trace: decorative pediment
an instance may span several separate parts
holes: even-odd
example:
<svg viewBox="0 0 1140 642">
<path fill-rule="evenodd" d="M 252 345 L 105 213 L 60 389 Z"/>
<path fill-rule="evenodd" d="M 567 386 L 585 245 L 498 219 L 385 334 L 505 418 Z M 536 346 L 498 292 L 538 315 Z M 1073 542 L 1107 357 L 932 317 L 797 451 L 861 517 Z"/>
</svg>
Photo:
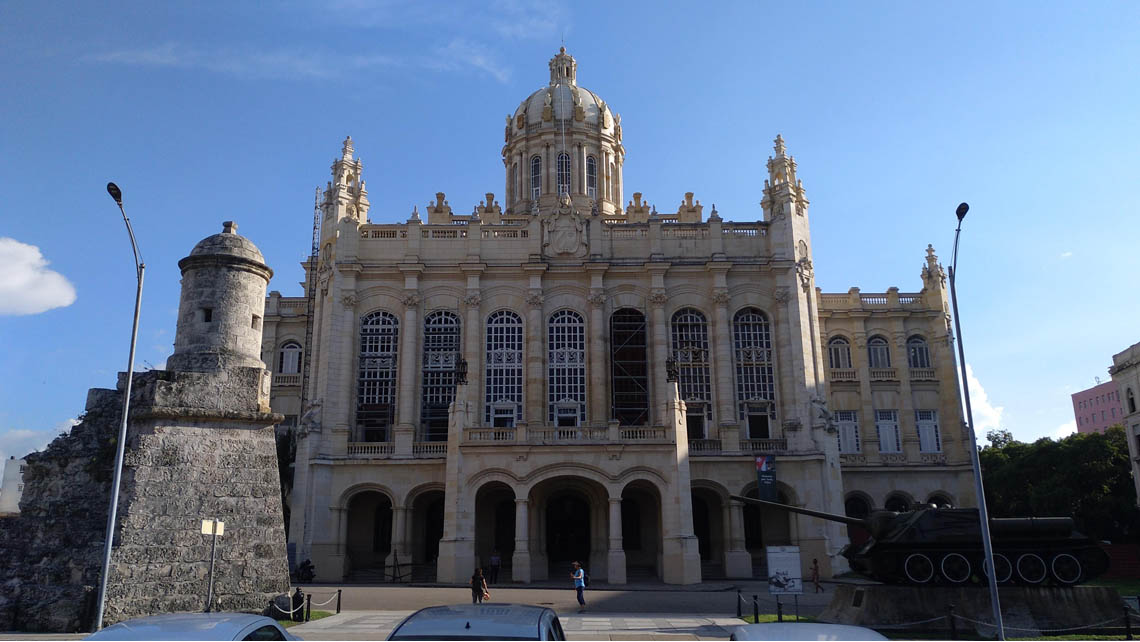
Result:
<svg viewBox="0 0 1140 642">
<path fill-rule="evenodd" d="M 588 249 L 586 237 L 586 220 L 573 206 L 568 196 L 563 195 L 555 208 L 543 217 L 542 223 L 543 231 L 543 252 L 546 257 L 577 258 L 586 256 Z"/>
</svg>

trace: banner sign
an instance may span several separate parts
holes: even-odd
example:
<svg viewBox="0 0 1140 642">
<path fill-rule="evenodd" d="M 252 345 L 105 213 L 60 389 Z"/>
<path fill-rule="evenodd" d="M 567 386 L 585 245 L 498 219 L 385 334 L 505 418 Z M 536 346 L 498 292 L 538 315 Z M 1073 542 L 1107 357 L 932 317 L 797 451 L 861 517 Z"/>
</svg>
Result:
<svg viewBox="0 0 1140 642">
<path fill-rule="evenodd" d="M 776 488 L 775 465 L 775 455 L 759 455 L 755 458 L 758 487 L 758 498 L 765 501 L 778 502 L 778 496 Z"/>
<path fill-rule="evenodd" d="M 796 546 L 766 546 L 768 570 L 768 588 L 770 594 L 803 594 L 800 548 Z"/>
</svg>

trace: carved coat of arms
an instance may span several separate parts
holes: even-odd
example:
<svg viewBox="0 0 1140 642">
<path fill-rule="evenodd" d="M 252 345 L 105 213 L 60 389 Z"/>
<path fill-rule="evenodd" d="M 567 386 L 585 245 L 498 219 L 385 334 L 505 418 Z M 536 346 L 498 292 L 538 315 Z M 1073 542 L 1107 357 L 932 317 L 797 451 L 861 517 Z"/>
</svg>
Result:
<svg viewBox="0 0 1140 642">
<path fill-rule="evenodd" d="M 543 222 L 543 243 L 544 253 L 550 256 L 584 256 L 587 251 L 587 246 L 585 230 L 586 221 L 572 205 L 568 196 L 563 195 L 559 204 L 547 217 Z"/>
</svg>

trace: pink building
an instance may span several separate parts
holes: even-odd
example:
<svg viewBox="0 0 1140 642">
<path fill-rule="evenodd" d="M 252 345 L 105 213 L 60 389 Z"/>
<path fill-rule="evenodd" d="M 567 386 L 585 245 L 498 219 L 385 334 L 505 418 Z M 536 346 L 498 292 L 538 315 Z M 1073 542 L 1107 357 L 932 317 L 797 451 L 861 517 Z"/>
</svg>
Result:
<svg viewBox="0 0 1140 642">
<path fill-rule="evenodd" d="M 1124 414 L 1116 385 L 1112 381 L 1108 381 L 1071 395 L 1078 432 L 1103 432 L 1110 426 L 1122 423 Z"/>
</svg>

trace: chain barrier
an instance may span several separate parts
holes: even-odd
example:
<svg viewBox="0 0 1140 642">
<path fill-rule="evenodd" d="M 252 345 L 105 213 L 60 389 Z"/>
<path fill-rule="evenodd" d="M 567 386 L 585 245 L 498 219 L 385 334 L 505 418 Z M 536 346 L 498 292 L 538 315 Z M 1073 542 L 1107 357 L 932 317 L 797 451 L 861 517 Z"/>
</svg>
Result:
<svg viewBox="0 0 1140 642">
<path fill-rule="evenodd" d="M 287 610 L 283 609 L 275 603 L 272 603 L 273 608 L 277 610 L 286 615 L 290 615 L 304 608 L 304 601 L 301 604 L 291 610 Z"/>
<path fill-rule="evenodd" d="M 333 593 L 329 599 L 323 602 L 317 603 L 312 603 L 312 606 L 323 606 L 329 604 L 337 598 L 337 594 Z"/>
<path fill-rule="evenodd" d="M 927 624 L 947 619 L 949 616 L 939 616 L 931 618 L 917 621 L 885 625 L 872 625 L 871 628 L 877 629 L 899 629 L 908 628 L 923 624 Z"/>
<path fill-rule="evenodd" d="M 1062 628 L 1028 628 L 1003 625 L 1003 630 L 1009 630 L 1031 632 L 1039 632 L 1043 634 L 1055 632 L 1064 632 L 1081 630 L 1102 627 L 1107 624 L 1123 621 L 1124 617 L 1116 617 L 1096 623 L 1072 627 Z M 954 617 L 967 622 L 988 627 L 995 627 L 994 623 L 975 620 L 967 617 L 955 614 Z"/>
</svg>

